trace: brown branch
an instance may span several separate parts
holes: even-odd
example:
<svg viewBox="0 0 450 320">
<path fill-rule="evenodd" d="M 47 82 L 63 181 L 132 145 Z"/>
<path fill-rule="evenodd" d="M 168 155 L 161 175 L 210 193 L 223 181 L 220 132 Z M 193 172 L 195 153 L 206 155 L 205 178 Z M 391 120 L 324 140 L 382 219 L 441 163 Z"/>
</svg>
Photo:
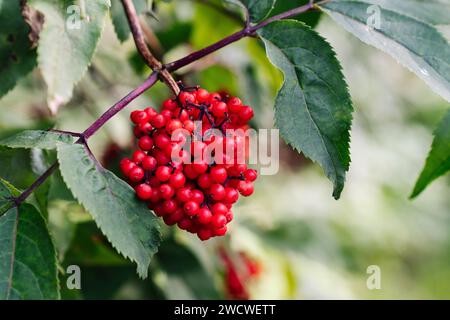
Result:
<svg viewBox="0 0 450 320">
<path fill-rule="evenodd" d="M 162 79 L 169 87 L 173 91 L 175 95 L 179 94 L 180 90 L 176 82 L 173 78 L 171 74 L 165 69 L 163 64 L 152 54 L 149 48 L 146 43 L 137 13 L 134 5 L 132 0 L 122 0 L 122 2 L 129 24 L 137 49 L 140 54 L 146 63 L 153 71 L 157 72 Z"/>
</svg>

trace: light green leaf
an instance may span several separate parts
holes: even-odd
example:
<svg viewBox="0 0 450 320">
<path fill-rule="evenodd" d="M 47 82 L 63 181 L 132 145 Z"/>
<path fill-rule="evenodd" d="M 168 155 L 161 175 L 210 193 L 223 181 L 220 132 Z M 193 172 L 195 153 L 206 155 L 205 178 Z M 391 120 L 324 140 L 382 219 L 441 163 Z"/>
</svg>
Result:
<svg viewBox="0 0 450 320">
<path fill-rule="evenodd" d="M 337 1 L 322 5 L 325 11 L 338 23 L 361 40 L 391 55 L 400 63 L 412 71 L 433 89 L 437 93 L 450 102 L 450 46 L 447 40 L 433 27 L 416 19 L 400 13 L 379 8 L 379 15 L 369 10 L 370 4 L 353 1 Z M 368 19 L 374 27 L 367 26 Z"/>
<path fill-rule="evenodd" d="M 450 109 L 439 124 L 434 133 L 434 139 L 427 159 L 424 167 L 417 181 L 411 196 L 413 198 L 419 195 L 430 183 L 450 170 Z"/>
<path fill-rule="evenodd" d="M 36 66 L 36 50 L 32 49 L 32 45 L 28 38 L 29 27 L 25 22 L 21 14 L 20 1 L 0 1 L 0 28 L 1 32 L 0 41 L 0 98 L 13 89 L 19 79 L 23 77 L 31 71 Z"/>
<path fill-rule="evenodd" d="M 250 21 L 257 22 L 267 17 L 274 7 L 276 0 L 224 0 L 227 2 L 232 3 L 247 9 L 249 13 Z"/>
<path fill-rule="evenodd" d="M 128 21 L 121 1 L 111 1 L 111 16 L 114 27 L 114 29 L 119 40 L 122 42 L 126 41 L 129 37 L 131 32 L 129 26 Z M 134 5 L 138 14 L 142 13 L 146 8 L 146 0 L 133 0 Z"/>
<path fill-rule="evenodd" d="M 147 277 L 148 266 L 153 255 L 157 250 L 160 240 L 159 226 L 156 218 L 146 206 L 144 202 L 138 201 L 132 188 L 125 182 L 109 171 L 101 167 L 90 155 L 84 146 L 79 144 L 70 145 L 64 144 L 59 144 L 57 150 L 61 173 L 67 185 L 78 200 L 93 217 L 99 227 L 119 253 L 137 263 L 138 274 L 143 278 Z"/>
<path fill-rule="evenodd" d="M 4 215 L 0 216 L 0 300 L 35 299 L 59 299 L 59 290 L 57 276 L 57 269 L 56 252 L 44 220 L 38 211 L 31 205 L 24 203 L 19 208 L 15 207 L 10 208 Z M 12 196 L 9 186 L 0 181 L 0 198 L 4 199 Z"/>
<path fill-rule="evenodd" d="M 275 121 L 281 135 L 289 144 L 309 158 L 319 163 L 334 186 L 333 196 L 337 199 L 342 191 L 345 179 L 345 175 L 350 163 L 349 146 L 350 136 L 349 132 L 351 125 L 353 109 L 348 90 L 340 65 L 331 46 L 321 37 L 317 33 L 301 22 L 290 20 L 272 23 L 258 32 L 265 43 L 267 54 L 272 63 L 284 72 L 284 83 L 277 96 L 275 106 Z"/>
<path fill-rule="evenodd" d="M 424 22 L 434 25 L 445 25 L 450 23 L 450 2 L 445 0 L 359 0 L 359 1 L 382 7 L 382 8 L 413 17 Z"/>
<path fill-rule="evenodd" d="M 26 130 L 15 135 L 4 139 L 0 140 L 0 145 L 6 146 L 12 148 L 25 148 L 29 149 L 33 148 L 44 149 L 49 149 L 47 150 L 56 149 L 57 143 L 64 143 L 71 144 L 75 142 L 75 138 L 68 134 L 51 131 L 37 130 Z"/>
<path fill-rule="evenodd" d="M 32 0 L 30 4 L 45 15 L 44 27 L 40 35 L 38 51 L 38 63 L 48 88 L 48 102 L 51 112 L 56 113 L 59 107 L 70 100 L 74 86 L 85 74 L 93 56 L 102 32 L 110 4 L 109 0 L 94 0 L 84 1 L 82 7 L 77 0 L 56 1 L 52 0 Z"/>
</svg>

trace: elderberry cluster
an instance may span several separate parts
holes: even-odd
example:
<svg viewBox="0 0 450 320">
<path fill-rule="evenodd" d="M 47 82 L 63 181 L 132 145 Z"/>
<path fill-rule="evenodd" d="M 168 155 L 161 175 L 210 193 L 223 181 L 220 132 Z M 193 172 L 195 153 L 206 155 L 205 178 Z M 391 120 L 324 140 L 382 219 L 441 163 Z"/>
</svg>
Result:
<svg viewBox="0 0 450 320">
<path fill-rule="evenodd" d="M 251 107 L 243 105 L 239 98 L 222 95 L 218 93 L 210 93 L 203 88 L 183 88 L 177 98 L 165 100 L 160 113 L 151 108 L 131 112 L 130 119 L 135 124 L 134 131 L 139 149 L 134 152 L 131 159 L 125 158 L 121 160 L 120 167 L 122 172 L 136 192 L 138 198 L 146 202 L 156 215 L 162 217 L 167 225 L 177 224 L 179 228 L 198 235 L 201 240 L 206 240 L 212 237 L 226 235 L 227 225 L 233 218 L 232 205 L 238 201 L 239 195 L 250 196 L 254 190 L 253 183 L 257 177 L 257 172 L 245 164 L 248 154 L 248 136 L 242 135 L 248 128 L 248 122 L 254 115 Z"/>
</svg>

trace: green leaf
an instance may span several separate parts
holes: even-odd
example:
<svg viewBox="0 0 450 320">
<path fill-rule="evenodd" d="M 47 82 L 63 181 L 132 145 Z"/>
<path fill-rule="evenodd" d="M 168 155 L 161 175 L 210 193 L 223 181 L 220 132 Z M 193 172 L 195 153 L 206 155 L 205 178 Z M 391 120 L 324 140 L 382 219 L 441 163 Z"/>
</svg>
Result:
<svg viewBox="0 0 450 320">
<path fill-rule="evenodd" d="M 56 149 L 57 143 L 64 143 L 71 144 L 75 142 L 75 138 L 68 134 L 51 131 L 37 130 L 26 130 L 15 135 L 4 139 L 0 140 L 0 145 L 6 146 L 12 148 L 28 148 L 26 149 L 34 148 L 51 150 L 52 149 Z"/>
<path fill-rule="evenodd" d="M 373 0 L 359 0 L 359 1 L 382 7 L 382 8 L 413 17 L 424 22 L 434 25 L 445 25 L 450 23 L 450 3 L 445 0 Z"/>
<path fill-rule="evenodd" d="M 139 275 L 144 278 L 146 277 L 151 258 L 157 250 L 160 240 L 159 226 L 156 217 L 149 211 L 144 202 L 138 201 L 132 188 L 125 182 L 109 171 L 101 167 L 90 155 L 84 146 L 77 144 L 71 145 L 59 144 L 57 150 L 61 173 L 67 185 L 78 200 L 93 217 L 99 227 L 119 253 L 137 263 L 137 270 Z"/>
<path fill-rule="evenodd" d="M 434 133 L 434 139 L 424 167 L 417 181 L 413 191 L 410 197 L 413 198 L 419 195 L 430 183 L 450 170 L 450 109 L 439 124 Z"/>
<path fill-rule="evenodd" d="M 239 6 L 247 9 L 249 13 L 250 21 L 257 22 L 267 17 L 272 10 L 275 4 L 276 0 L 224 0 L 227 2 L 235 4 Z"/>
<path fill-rule="evenodd" d="M 129 37 L 131 33 L 126 15 L 121 1 L 111 1 L 111 16 L 114 27 L 114 29 L 119 40 L 122 42 L 126 41 Z M 145 0 L 133 0 L 134 5 L 138 14 L 142 13 L 147 8 Z"/>
<path fill-rule="evenodd" d="M 285 1 L 281 0 L 277 1 L 274 8 L 270 14 L 270 17 L 287 11 L 301 6 L 309 3 L 309 0 L 293 0 Z M 318 23 L 320 19 L 321 12 L 317 10 L 311 10 L 289 18 L 303 22 L 311 27 L 315 27 Z"/>
<path fill-rule="evenodd" d="M 275 122 L 286 142 L 312 160 L 318 162 L 334 185 L 333 196 L 338 199 L 343 188 L 346 172 L 349 168 L 350 158 L 349 152 L 350 130 L 353 110 L 347 86 L 339 63 L 331 46 L 318 34 L 303 23 L 291 20 L 272 23 L 258 32 L 266 46 L 267 54 L 272 63 L 284 72 L 284 83 L 278 94 L 275 104 Z"/>
<path fill-rule="evenodd" d="M 19 208 L 15 207 L 10 208 L 4 215 L 0 216 L 0 300 L 35 299 L 59 299 L 56 252 L 44 220 L 40 214 L 32 205 L 24 203 Z M 13 196 L 8 186 L 0 180 L 0 198 L 4 199 Z"/>
<path fill-rule="evenodd" d="M 74 86 L 82 78 L 90 64 L 102 32 L 110 4 L 109 0 L 95 0 L 83 1 L 84 5 L 80 6 L 77 0 L 58 1 L 54 0 L 32 0 L 30 4 L 45 15 L 44 27 L 40 35 L 38 51 L 38 63 L 48 88 L 48 102 L 51 112 L 56 113 L 59 107 L 70 100 Z"/>
<path fill-rule="evenodd" d="M 337 1 L 322 5 L 325 11 L 338 23 L 361 40 L 391 55 L 400 63 L 412 71 L 432 88 L 437 93 L 450 102 L 450 43 L 433 27 L 412 17 L 400 13 L 379 8 L 379 15 L 369 10 L 370 4 L 352 1 Z M 378 20 L 379 24 L 375 23 L 373 28 L 366 23 Z"/>
<path fill-rule="evenodd" d="M 25 22 L 21 14 L 20 1 L 0 1 L 0 28 L 1 32 L 0 39 L 0 98 L 13 89 L 19 79 L 23 77 L 31 71 L 36 66 L 36 50 L 32 49 L 32 45 L 28 38 L 29 27 Z"/>
</svg>

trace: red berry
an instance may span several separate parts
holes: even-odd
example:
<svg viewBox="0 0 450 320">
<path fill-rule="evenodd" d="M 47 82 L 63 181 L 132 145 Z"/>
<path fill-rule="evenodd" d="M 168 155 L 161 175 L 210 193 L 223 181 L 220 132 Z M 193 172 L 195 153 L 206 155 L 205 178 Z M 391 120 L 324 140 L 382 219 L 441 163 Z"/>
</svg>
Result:
<svg viewBox="0 0 450 320">
<path fill-rule="evenodd" d="M 212 109 L 211 109 L 214 116 L 220 118 L 224 117 L 226 113 L 228 110 L 227 104 L 226 104 L 223 102 L 217 102 L 212 105 Z"/>
<path fill-rule="evenodd" d="M 199 190 L 192 190 L 192 195 L 191 200 L 197 202 L 199 204 L 203 203 L 204 201 L 204 193 Z"/>
<path fill-rule="evenodd" d="M 149 119 L 152 119 L 155 115 L 156 117 L 157 113 L 155 109 L 151 107 L 149 107 L 144 110 L 147 114 L 149 117 Z"/>
<path fill-rule="evenodd" d="M 246 197 L 251 195 L 254 191 L 254 187 L 252 182 L 240 181 L 238 185 L 238 190 L 242 195 Z"/>
<path fill-rule="evenodd" d="M 130 171 L 137 165 L 130 160 L 131 159 L 125 158 L 121 160 L 120 164 L 120 168 L 122 172 L 125 176 L 128 176 Z"/>
<path fill-rule="evenodd" d="M 227 177 L 227 170 L 223 167 L 213 167 L 211 170 L 210 175 L 213 181 L 214 181 L 217 183 L 222 184 L 226 181 Z"/>
<path fill-rule="evenodd" d="M 159 181 L 163 182 L 168 181 L 171 175 L 172 170 L 170 167 L 166 166 L 161 166 L 156 169 L 155 175 Z"/>
<path fill-rule="evenodd" d="M 182 128 L 183 127 L 183 123 L 179 120 L 177 119 L 173 119 L 168 122 L 166 126 L 166 130 L 168 133 L 172 133 L 177 130 Z"/>
<path fill-rule="evenodd" d="M 239 117 L 245 122 L 247 122 L 251 119 L 253 118 L 254 113 L 252 108 L 248 106 L 243 106 L 239 113 Z"/>
<path fill-rule="evenodd" d="M 156 116 L 151 119 L 151 123 L 153 127 L 158 128 L 162 128 L 166 123 L 166 118 L 162 115 L 161 114 L 157 114 Z"/>
<path fill-rule="evenodd" d="M 188 92 L 184 91 L 179 94 L 179 99 L 181 103 L 185 106 L 189 103 L 187 102 L 193 103 L 195 102 L 195 98 L 193 94 L 192 94 Z"/>
<path fill-rule="evenodd" d="M 168 184 L 162 184 L 159 188 L 159 190 L 161 198 L 166 199 L 166 200 L 170 199 L 174 196 L 175 192 L 175 190 Z"/>
<path fill-rule="evenodd" d="M 144 177 L 144 170 L 138 166 L 135 166 L 129 171 L 128 175 L 129 179 L 133 182 L 137 182 L 141 181 Z"/>
<path fill-rule="evenodd" d="M 190 216 L 196 215 L 199 209 L 199 205 L 197 202 L 191 201 L 189 201 L 185 203 L 183 207 L 185 213 Z"/>
<path fill-rule="evenodd" d="M 209 101 L 210 94 L 209 93 L 207 90 L 203 89 L 198 89 L 196 93 L 196 98 L 199 103 L 204 103 Z"/>
<path fill-rule="evenodd" d="M 171 99 L 170 99 L 163 101 L 163 108 L 168 110 L 172 110 L 171 111 L 175 110 L 178 106 L 176 101 Z"/>
<path fill-rule="evenodd" d="M 156 140 L 154 141 L 156 146 L 161 149 L 164 149 L 171 141 L 170 137 L 166 134 L 165 133 L 161 133 L 157 135 L 156 135 L 154 139 Z"/>
<path fill-rule="evenodd" d="M 225 204 L 224 204 L 220 202 L 214 204 L 212 208 L 212 211 L 213 215 L 221 215 L 225 216 L 228 211 L 228 209 Z"/>
<path fill-rule="evenodd" d="M 177 204 L 175 200 L 171 199 L 164 201 L 162 205 L 164 211 L 168 214 L 174 213 L 175 212 L 177 208 Z"/>
<path fill-rule="evenodd" d="M 188 218 L 184 218 L 178 222 L 178 227 L 181 229 L 185 230 L 189 229 L 192 225 L 192 221 Z"/>
<path fill-rule="evenodd" d="M 227 222 L 225 215 L 219 214 L 213 216 L 211 221 L 212 225 L 216 228 L 221 228 L 225 226 Z"/>
<path fill-rule="evenodd" d="M 242 102 L 240 99 L 236 97 L 233 97 L 228 100 L 227 104 L 230 112 L 234 113 L 238 113 L 241 110 L 242 106 Z"/>
<path fill-rule="evenodd" d="M 210 194 L 213 200 L 218 201 L 224 199 L 225 195 L 225 188 L 220 184 L 213 184 L 209 190 L 209 194 Z"/>
<path fill-rule="evenodd" d="M 209 229 L 200 229 L 197 234 L 200 240 L 205 241 L 209 239 L 213 236 L 213 232 Z"/>
<path fill-rule="evenodd" d="M 205 225 L 210 223 L 212 218 L 212 214 L 210 210 L 208 208 L 204 207 L 202 208 L 200 208 L 197 214 L 197 218 L 200 223 Z"/>
<path fill-rule="evenodd" d="M 198 172 L 196 173 L 201 174 L 205 173 L 208 169 L 208 164 L 206 162 L 202 161 L 197 161 L 193 163 L 192 166 L 195 172 Z"/>
<path fill-rule="evenodd" d="M 226 234 L 227 230 L 227 226 L 226 225 L 220 228 L 215 229 L 214 231 L 214 235 L 217 236 L 222 236 Z"/>
<path fill-rule="evenodd" d="M 148 121 L 149 117 L 147 113 L 143 111 L 135 110 L 137 111 L 133 111 L 130 116 L 131 121 L 136 124 L 142 123 Z"/>
<path fill-rule="evenodd" d="M 183 173 L 181 172 L 176 172 L 170 176 L 169 183 L 172 187 L 176 189 L 180 188 L 185 185 L 186 179 Z"/>
<path fill-rule="evenodd" d="M 233 220 L 234 216 L 233 212 L 231 210 L 227 212 L 225 216 L 227 220 L 227 222 L 231 222 Z"/>
<path fill-rule="evenodd" d="M 181 202 L 186 202 L 190 200 L 191 200 L 192 196 L 192 191 L 188 188 L 184 187 L 179 189 L 178 189 L 176 193 L 176 198 Z"/>
<path fill-rule="evenodd" d="M 197 183 L 202 189 L 206 189 L 210 188 L 212 184 L 212 179 L 211 181 L 210 175 L 205 173 L 205 174 L 200 175 L 197 180 Z"/>
<path fill-rule="evenodd" d="M 153 145 L 153 139 L 148 136 L 143 136 L 139 139 L 138 144 L 139 148 L 140 148 L 145 151 L 148 151 L 152 149 Z"/>
<path fill-rule="evenodd" d="M 135 187 L 135 189 L 136 193 L 138 197 L 139 198 L 143 200 L 149 200 L 151 197 L 152 193 L 152 189 L 150 185 L 146 184 L 141 184 Z"/>
<path fill-rule="evenodd" d="M 235 188 L 227 187 L 226 186 L 225 191 L 224 202 L 232 204 L 238 201 L 239 195 L 238 191 Z"/>
<path fill-rule="evenodd" d="M 249 169 L 244 172 L 244 176 L 246 180 L 252 182 L 256 180 L 257 178 L 257 171 L 253 169 Z"/>
<path fill-rule="evenodd" d="M 141 151 L 142 150 L 138 150 L 134 152 L 132 156 L 133 162 L 137 163 L 135 164 L 140 164 L 142 161 L 146 156 L 145 152 Z"/>
<path fill-rule="evenodd" d="M 148 171 L 152 171 L 156 168 L 157 164 L 157 162 L 155 158 L 151 156 L 145 156 L 142 160 L 141 164 L 143 169 Z"/>
</svg>

